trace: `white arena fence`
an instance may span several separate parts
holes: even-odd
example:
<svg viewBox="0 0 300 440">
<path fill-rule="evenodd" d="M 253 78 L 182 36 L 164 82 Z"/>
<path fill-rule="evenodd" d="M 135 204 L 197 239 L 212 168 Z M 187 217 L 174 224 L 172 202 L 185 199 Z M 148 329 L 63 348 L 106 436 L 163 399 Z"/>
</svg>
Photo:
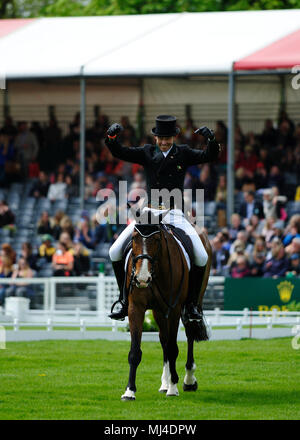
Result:
<svg viewBox="0 0 300 440">
<path fill-rule="evenodd" d="M 1 279 L 0 284 L 16 285 L 20 283 L 38 287 L 41 301 L 38 308 L 29 309 L 29 300 L 24 298 L 6 298 L 5 305 L 0 312 L 0 327 L 7 327 L 6 340 L 74 339 L 96 339 L 129 340 L 130 336 L 127 330 L 129 320 L 121 321 L 112 320 L 107 316 L 114 301 L 118 298 L 119 292 L 115 277 L 101 274 L 96 277 L 59 277 L 24 279 Z M 218 308 L 212 310 L 205 310 L 204 314 L 209 328 L 212 340 L 217 339 L 266 338 L 289 336 L 300 333 L 300 312 L 281 311 L 276 309 L 269 311 L 251 311 L 247 309 L 240 311 L 225 311 Z M 209 282 L 209 287 L 219 289 L 224 285 L 224 277 L 210 277 Z M 158 333 L 144 332 L 143 340 L 158 340 Z M 185 340 L 185 333 L 181 324 L 178 336 L 178 340 Z"/>
</svg>

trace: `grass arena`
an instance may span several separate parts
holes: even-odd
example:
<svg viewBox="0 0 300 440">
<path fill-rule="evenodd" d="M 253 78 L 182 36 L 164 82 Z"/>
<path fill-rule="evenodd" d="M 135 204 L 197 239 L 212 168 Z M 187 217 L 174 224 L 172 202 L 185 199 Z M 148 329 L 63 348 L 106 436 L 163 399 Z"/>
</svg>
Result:
<svg viewBox="0 0 300 440">
<path fill-rule="evenodd" d="M 128 368 L 127 358 L 129 346 L 129 342 L 89 341 L 8 342 L 6 350 L 0 350 L 1 369 L 0 374 L 1 393 L 0 420 L 44 419 L 63 420 L 89 419 L 98 420 L 222 420 L 227 419 L 235 420 L 254 419 L 258 420 L 299 419 L 300 409 L 299 395 L 300 391 L 299 350 L 292 349 L 291 338 L 267 340 L 215 341 L 204 341 L 196 345 L 195 350 L 196 374 L 199 389 L 195 392 L 183 392 L 182 387 L 186 354 L 186 342 L 179 342 L 179 355 L 177 365 L 179 377 L 179 397 L 170 397 L 158 392 L 162 367 L 162 351 L 159 343 L 147 342 L 142 343 L 143 359 L 140 365 L 137 380 L 137 400 L 132 402 L 124 402 L 120 400 L 120 395 L 124 389 Z"/>
</svg>

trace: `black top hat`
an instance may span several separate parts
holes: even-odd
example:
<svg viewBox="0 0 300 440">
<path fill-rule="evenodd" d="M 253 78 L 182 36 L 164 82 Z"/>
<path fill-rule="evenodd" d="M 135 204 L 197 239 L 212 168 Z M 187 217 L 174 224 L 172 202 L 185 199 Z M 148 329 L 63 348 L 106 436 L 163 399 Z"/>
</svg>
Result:
<svg viewBox="0 0 300 440">
<path fill-rule="evenodd" d="M 172 116 L 166 115 L 160 115 L 156 117 L 156 127 L 154 127 L 151 131 L 152 134 L 156 136 L 167 137 L 176 136 L 180 131 L 180 130 L 176 125 L 176 118 Z"/>
</svg>

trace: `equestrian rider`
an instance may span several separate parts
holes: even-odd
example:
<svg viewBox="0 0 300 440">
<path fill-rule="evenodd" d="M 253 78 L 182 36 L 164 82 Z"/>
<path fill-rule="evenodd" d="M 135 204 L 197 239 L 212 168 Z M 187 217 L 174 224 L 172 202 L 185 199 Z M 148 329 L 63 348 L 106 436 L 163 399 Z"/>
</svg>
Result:
<svg viewBox="0 0 300 440">
<path fill-rule="evenodd" d="M 146 177 L 148 200 L 151 200 L 151 189 L 161 190 L 165 188 L 169 191 L 179 188 L 182 195 L 184 190 L 184 180 L 187 168 L 193 165 L 216 161 L 220 151 L 220 145 L 216 142 L 213 132 L 206 127 L 202 127 L 194 132 L 203 135 L 207 142 L 207 149 L 203 151 L 190 148 L 188 145 L 175 145 L 174 140 L 181 130 L 176 125 L 176 118 L 168 115 L 161 115 L 156 118 L 156 126 L 152 130 L 157 145 L 147 144 L 141 147 L 123 147 L 118 140 L 118 134 L 124 129 L 118 124 L 114 124 L 109 127 L 105 142 L 113 156 L 122 160 L 143 165 Z M 171 224 L 182 229 L 190 237 L 193 246 L 194 262 L 190 274 L 189 291 L 184 313 L 189 320 L 202 320 L 202 315 L 197 308 L 198 298 L 200 290 L 198 281 L 203 279 L 208 256 L 200 238 L 191 224 L 185 217 L 182 209 L 178 209 L 174 206 L 163 219 L 164 223 Z M 123 320 L 128 313 L 128 302 L 127 293 L 124 288 L 125 297 L 123 297 L 123 289 L 125 278 L 124 262 L 122 258 L 123 244 L 132 234 L 136 222 L 134 220 L 125 228 L 109 250 L 109 254 L 120 291 L 119 303 L 122 305 L 122 309 L 109 315 L 113 319 Z"/>
</svg>

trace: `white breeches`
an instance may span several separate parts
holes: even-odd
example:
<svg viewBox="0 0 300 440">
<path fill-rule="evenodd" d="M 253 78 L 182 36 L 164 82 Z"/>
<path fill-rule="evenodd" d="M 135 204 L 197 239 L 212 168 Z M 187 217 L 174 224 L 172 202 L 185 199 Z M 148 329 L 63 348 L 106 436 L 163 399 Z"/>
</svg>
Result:
<svg viewBox="0 0 300 440">
<path fill-rule="evenodd" d="M 206 251 L 198 234 L 195 229 L 186 219 L 183 212 L 178 209 L 173 209 L 166 214 L 162 221 L 164 223 L 173 225 L 183 230 L 190 238 L 192 242 L 194 255 L 194 261 L 195 265 L 200 266 L 205 266 L 208 260 L 208 256 Z M 122 232 L 115 242 L 114 242 L 109 251 L 109 255 L 112 262 L 120 261 L 122 257 L 122 252 L 123 244 L 128 237 L 132 235 L 133 230 L 136 223 L 134 219 Z M 145 207 L 143 211 L 152 209 L 151 210 L 154 215 L 162 214 L 167 211 L 149 208 Z"/>
</svg>

